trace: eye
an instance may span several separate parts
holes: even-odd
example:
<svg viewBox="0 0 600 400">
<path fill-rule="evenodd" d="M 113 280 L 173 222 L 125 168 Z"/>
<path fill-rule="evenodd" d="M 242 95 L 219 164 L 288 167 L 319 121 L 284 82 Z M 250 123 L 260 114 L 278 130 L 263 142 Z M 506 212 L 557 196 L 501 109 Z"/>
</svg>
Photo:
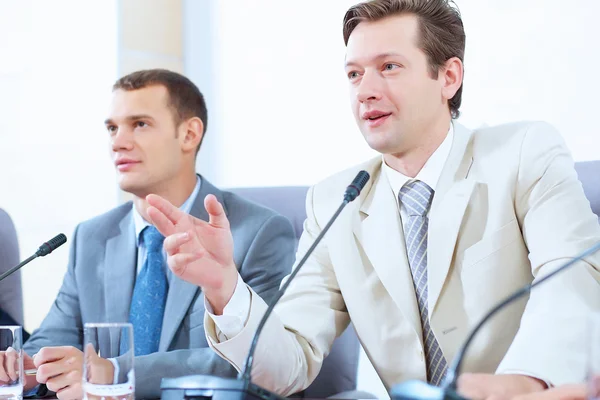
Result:
<svg viewBox="0 0 600 400">
<path fill-rule="evenodd" d="M 400 67 L 398 64 L 388 63 L 384 65 L 384 70 L 393 70 Z"/>
<path fill-rule="evenodd" d="M 136 121 L 135 126 L 141 128 L 147 127 L 149 125 L 146 122 L 142 121 Z"/>
<path fill-rule="evenodd" d="M 117 131 L 117 127 L 113 125 L 107 125 L 106 127 L 107 131 L 111 134 L 115 133 Z"/>
<path fill-rule="evenodd" d="M 360 74 L 356 71 L 352 71 L 347 74 L 347 75 L 350 80 L 356 79 L 359 75 Z"/>
</svg>

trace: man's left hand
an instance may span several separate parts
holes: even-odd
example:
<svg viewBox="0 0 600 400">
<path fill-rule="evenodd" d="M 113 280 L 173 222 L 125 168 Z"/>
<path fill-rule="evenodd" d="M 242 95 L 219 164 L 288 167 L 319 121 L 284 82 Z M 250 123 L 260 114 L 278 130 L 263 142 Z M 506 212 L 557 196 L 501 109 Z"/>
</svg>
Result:
<svg viewBox="0 0 600 400">
<path fill-rule="evenodd" d="M 546 388 L 546 384 L 535 378 L 523 375 L 513 374 L 499 374 L 501 375 L 463 373 L 458 380 L 458 390 L 459 394 L 469 399 L 476 400 L 506 400 L 511 399 L 516 396 L 542 391 Z"/>
<path fill-rule="evenodd" d="M 56 392 L 58 399 L 64 400 L 79 399 L 83 398 L 82 381 L 82 374 L 84 358 L 83 352 L 76 348 L 69 346 L 62 347 L 46 347 L 41 349 L 34 358 L 34 362 L 37 368 L 37 381 L 40 383 L 45 383 L 50 390 Z M 93 383 L 106 384 L 111 384 L 113 379 L 114 367 L 111 361 L 99 357 L 94 353 L 88 361 L 90 372 L 92 376 L 97 377 L 99 381 Z"/>
</svg>

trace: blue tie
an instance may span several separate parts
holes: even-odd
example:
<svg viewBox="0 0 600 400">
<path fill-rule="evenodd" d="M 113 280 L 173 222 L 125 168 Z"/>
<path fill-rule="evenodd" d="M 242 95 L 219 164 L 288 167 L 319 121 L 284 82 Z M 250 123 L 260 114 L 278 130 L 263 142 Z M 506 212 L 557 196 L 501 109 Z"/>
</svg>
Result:
<svg viewBox="0 0 600 400">
<path fill-rule="evenodd" d="M 147 226 L 142 232 L 143 242 L 147 251 L 146 261 L 137 277 L 133 293 L 130 310 L 130 321 L 133 325 L 135 356 L 151 354 L 158 351 L 168 288 L 168 284 L 163 265 L 162 247 L 164 238 L 154 226 Z"/>
<path fill-rule="evenodd" d="M 430 326 L 428 314 L 428 286 L 427 253 L 428 213 L 434 193 L 433 189 L 423 182 L 417 180 L 406 183 L 399 191 L 399 201 L 404 205 L 408 215 L 405 231 L 405 240 L 406 248 L 421 319 L 428 381 L 438 387 L 445 376 L 447 368 L 447 362 L 436 338 Z"/>
</svg>

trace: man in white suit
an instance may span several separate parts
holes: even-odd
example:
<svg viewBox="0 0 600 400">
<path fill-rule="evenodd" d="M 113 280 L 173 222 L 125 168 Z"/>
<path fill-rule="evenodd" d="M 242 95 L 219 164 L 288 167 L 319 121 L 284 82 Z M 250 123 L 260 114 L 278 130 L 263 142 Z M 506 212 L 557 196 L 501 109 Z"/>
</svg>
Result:
<svg viewBox="0 0 600 400">
<path fill-rule="evenodd" d="M 257 384 L 286 395 L 305 389 L 316 376 L 336 337 L 352 322 L 370 360 L 387 387 L 409 379 L 423 379 L 438 385 L 468 332 L 492 306 L 518 288 L 545 275 L 600 240 L 600 226 L 585 197 L 564 142 L 552 127 L 543 123 L 521 123 L 471 131 L 453 121 L 458 115 L 461 102 L 465 37 L 460 14 L 447 0 L 375 0 L 352 6 L 344 18 L 344 38 L 347 46 L 346 67 L 354 116 L 369 146 L 383 155 L 329 178 L 311 188 L 306 201 L 308 215 L 297 254 L 302 257 L 338 206 L 345 187 L 362 168 L 372 176 L 359 197 L 346 208 L 287 291 L 266 326 L 256 352 L 252 378 Z M 580 338 L 573 314 L 582 315 L 600 309 L 599 257 L 593 256 L 534 291 L 531 296 L 500 313 L 485 326 L 468 354 L 458 390 L 470 398 L 507 397 L 539 391 L 549 386 L 583 380 L 584 357 L 570 346 Z M 175 274 L 202 287 L 207 301 L 205 328 L 210 347 L 240 370 L 243 364 L 252 336 L 267 306 L 240 278 L 231 257 L 231 238 L 228 221 L 215 201 L 210 224 L 200 223 L 157 196 L 149 196 L 149 216 L 164 235 L 169 265 Z"/>
</svg>

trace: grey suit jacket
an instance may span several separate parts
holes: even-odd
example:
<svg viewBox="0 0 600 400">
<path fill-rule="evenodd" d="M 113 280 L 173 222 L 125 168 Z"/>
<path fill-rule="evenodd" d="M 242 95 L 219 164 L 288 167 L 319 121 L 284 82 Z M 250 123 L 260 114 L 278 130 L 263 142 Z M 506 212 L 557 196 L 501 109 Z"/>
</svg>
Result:
<svg viewBox="0 0 600 400">
<path fill-rule="evenodd" d="M 136 274 L 137 249 L 135 243 L 132 203 L 129 202 L 95 218 L 78 225 L 71 239 L 70 260 L 62 286 L 48 315 L 23 348 L 31 356 L 45 346 L 73 346 L 81 349 L 83 340 L 83 324 L 87 322 L 127 322 Z M 234 260 L 244 281 L 269 302 L 277 291 L 283 277 L 289 273 L 294 260 L 295 236 L 290 221 L 273 211 L 216 188 L 203 178 L 200 190 L 189 214 L 208 221 L 208 215 L 203 205 L 204 197 L 212 192 L 223 206 L 230 222 L 234 243 Z M 204 298 L 199 288 L 172 275 L 166 305 L 158 354 L 135 357 L 136 398 L 159 398 L 161 378 L 195 374 L 234 375 L 235 370 L 208 347 L 203 328 Z"/>
</svg>

